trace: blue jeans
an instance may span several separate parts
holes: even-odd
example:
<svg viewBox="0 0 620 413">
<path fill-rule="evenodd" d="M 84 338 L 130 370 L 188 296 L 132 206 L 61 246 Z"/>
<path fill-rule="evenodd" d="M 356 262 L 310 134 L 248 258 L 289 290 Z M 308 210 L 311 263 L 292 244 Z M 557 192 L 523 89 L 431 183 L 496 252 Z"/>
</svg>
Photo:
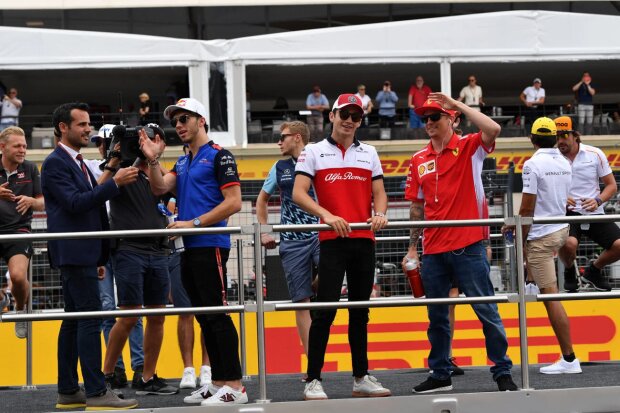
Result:
<svg viewBox="0 0 620 413">
<path fill-rule="evenodd" d="M 133 371 L 144 366 L 143 337 L 143 330 L 142 317 L 139 317 L 137 323 L 131 331 L 129 337 L 129 343 L 131 359 L 131 366 Z M 99 288 L 102 306 L 102 310 L 116 310 L 116 303 L 114 289 L 114 275 L 111 260 L 106 266 L 106 275 L 104 279 L 99 281 Z M 102 320 L 102 329 L 106 346 L 107 346 L 109 334 L 116 321 L 115 318 L 108 318 Z M 116 367 L 125 370 L 122 354 L 116 363 Z"/>
<path fill-rule="evenodd" d="M 77 319 L 75 320 L 63 320 L 60 329 L 58 337 L 58 392 L 64 394 L 72 394 L 79 389 L 77 368 L 79 359 L 87 398 L 100 394 L 106 390 L 103 374 L 101 370 L 102 358 L 100 329 L 101 331 L 101 319 Z M 60 268 L 65 312 L 101 311 L 101 305 L 97 273 L 97 266 L 68 266 Z"/>
<path fill-rule="evenodd" d="M 413 109 L 409 109 L 409 122 L 410 128 L 424 128 L 425 126 L 420 117 L 417 115 Z"/>
<path fill-rule="evenodd" d="M 490 268 L 486 256 L 485 248 L 480 241 L 463 248 L 444 253 L 424 255 L 422 259 L 422 270 L 421 275 L 427 298 L 447 298 L 449 291 L 452 286 L 452 277 L 457 282 L 460 290 L 468 297 L 493 296 L 494 290 L 489 277 Z M 503 375 L 509 374 L 512 367 L 512 362 L 506 353 L 508 346 L 506 334 L 495 303 L 471 305 L 482 324 L 488 358 L 496 364 L 490 368 L 494 380 Z M 448 313 L 449 305 L 430 305 L 428 308 L 429 326 L 427 334 L 431 345 L 431 350 L 428 358 L 429 368 L 433 370 L 432 377 L 436 379 L 443 380 L 450 377 L 450 359 L 451 339 Z"/>
</svg>

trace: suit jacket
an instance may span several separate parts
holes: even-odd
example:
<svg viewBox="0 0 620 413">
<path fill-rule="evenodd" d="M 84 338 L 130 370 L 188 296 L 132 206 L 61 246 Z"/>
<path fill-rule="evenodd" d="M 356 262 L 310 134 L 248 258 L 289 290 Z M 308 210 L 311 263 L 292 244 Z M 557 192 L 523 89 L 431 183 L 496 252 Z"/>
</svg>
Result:
<svg viewBox="0 0 620 413">
<path fill-rule="evenodd" d="M 55 150 L 46 158 L 42 166 L 41 180 L 42 190 L 45 200 L 48 232 L 78 232 L 110 230 L 105 205 L 105 201 L 119 194 L 119 190 L 114 181 L 110 180 L 102 185 L 97 185 L 96 181 L 89 171 L 92 188 L 81 169 L 71 157 L 68 152 L 58 145 Z M 90 266 L 103 265 L 107 262 L 109 251 L 109 240 L 95 239 L 64 239 L 48 241 L 50 264 L 54 268 L 62 266 Z"/>
</svg>

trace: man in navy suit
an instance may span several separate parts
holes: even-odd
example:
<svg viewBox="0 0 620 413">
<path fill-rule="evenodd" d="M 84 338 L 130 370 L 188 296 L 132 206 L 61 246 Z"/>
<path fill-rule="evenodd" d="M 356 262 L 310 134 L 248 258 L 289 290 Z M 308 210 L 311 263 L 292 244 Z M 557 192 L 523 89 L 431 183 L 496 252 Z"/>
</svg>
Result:
<svg viewBox="0 0 620 413">
<path fill-rule="evenodd" d="M 138 170 L 132 167 L 120 169 L 111 180 L 100 186 L 85 166 L 79 150 L 88 144 L 91 131 L 88 105 L 84 103 L 67 103 L 56 108 L 53 114 L 53 124 L 60 139 L 57 147 L 44 161 L 41 175 L 42 191 L 46 200 L 48 232 L 67 232 L 100 231 L 109 229 L 105 201 L 119 194 L 119 187 L 136 181 Z M 123 400 L 107 389 L 101 369 L 102 361 L 100 331 L 101 319 L 63 320 L 58 337 L 58 393 L 57 408 L 85 407 L 98 410 L 132 408 L 138 405 L 137 400 Z M 50 266 L 60 269 L 66 312 L 101 311 L 98 280 L 105 276 L 104 266 L 108 257 L 108 241 L 99 239 L 64 239 L 48 241 Z M 80 359 L 85 391 L 81 390 L 78 384 L 77 363 Z"/>
</svg>

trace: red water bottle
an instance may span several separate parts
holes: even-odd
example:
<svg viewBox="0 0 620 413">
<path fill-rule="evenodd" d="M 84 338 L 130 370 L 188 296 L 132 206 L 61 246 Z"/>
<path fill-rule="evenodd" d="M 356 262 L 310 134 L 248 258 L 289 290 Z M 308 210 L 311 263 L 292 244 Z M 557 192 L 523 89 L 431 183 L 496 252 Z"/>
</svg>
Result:
<svg viewBox="0 0 620 413">
<path fill-rule="evenodd" d="M 417 259 L 408 259 L 405 265 L 406 275 L 410 284 L 411 289 L 414 297 L 417 298 L 423 297 L 425 294 L 423 285 L 420 273 L 419 263 Z"/>
</svg>

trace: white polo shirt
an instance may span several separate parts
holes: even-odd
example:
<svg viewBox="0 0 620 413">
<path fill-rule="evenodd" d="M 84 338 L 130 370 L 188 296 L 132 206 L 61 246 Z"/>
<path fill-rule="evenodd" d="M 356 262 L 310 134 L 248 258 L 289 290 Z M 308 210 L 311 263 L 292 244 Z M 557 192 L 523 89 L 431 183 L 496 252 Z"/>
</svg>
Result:
<svg viewBox="0 0 620 413">
<path fill-rule="evenodd" d="M 480 104 L 480 100 L 482 97 L 482 89 L 479 85 L 475 85 L 473 88 L 468 85 L 461 89 L 459 96 L 464 99 L 464 103 L 469 106 L 476 106 Z"/>
<path fill-rule="evenodd" d="M 537 89 L 533 86 L 528 86 L 530 87 L 525 88 L 522 93 L 524 94 L 526 98 L 526 102 L 534 102 L 541 98 L 545 97 L 545 89 L 541 87 Z"/>
<path fill-rule="evenodd" d="M 572 181 L 569 194 L 577 203 L 576 207 L 570 209 L 575 212 L 584 215 L 604 214 L 603 204 L 598 207 L 595 211 L 587 211 L 581 208 L 581 198 L 592 199 L 600 195 L 600 179 L 612 173 L 609 163 L 604 153 L 598 148 L 581 143 L 579 145 L 579 151 L 572 163 Z"/>
<path fill-rule="evenodd" d="M 522 176 L 523 182 L 523 193 L 536 195 L 536 201 L 534 213 L 534 217 L 564 216 L 566 212 L 567 199 L 571 184 L 571 166 L 567 159 L 563 156 L 557 148 L 539 148 L 531 158 L 524 163 Z M 538 239 L 568 226 L 567 222 L 557 224 L 533 224 L 528 235 L 528 240 Z"/>
</svg>

